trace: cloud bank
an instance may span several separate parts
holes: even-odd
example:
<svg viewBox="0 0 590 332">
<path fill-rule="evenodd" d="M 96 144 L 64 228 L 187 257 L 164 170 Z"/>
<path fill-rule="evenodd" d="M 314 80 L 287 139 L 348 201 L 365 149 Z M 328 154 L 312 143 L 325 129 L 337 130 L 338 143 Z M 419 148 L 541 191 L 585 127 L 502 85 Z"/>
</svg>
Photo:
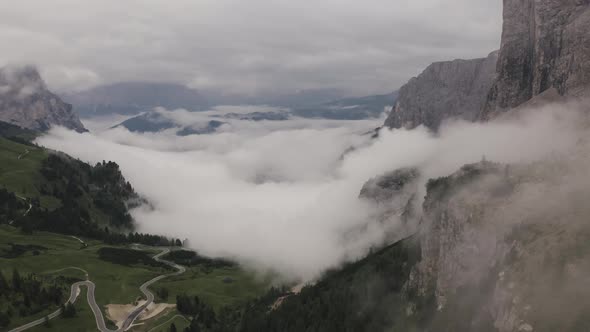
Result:
<svg viewBox="0 0 590 332">
<path fill-rule="evenodd" d="M 244 94 L 293 92 L 300 89 L 337 88 L 360 95 L 391 92 L 433 61 L 444 59 L 482 57 L 498 47 L 501 25 L 501 2 L 485 0 L 370 0 L 364 1 L 342 0 L 302 0 L 298 1 L 272 0 L 179 0 L 175 1 L 113 0 L 0 1 L 0 43 L 5 46 L 0 56 L 0 66 L 9 63 L 31 63 L 39 65 L 51 88 L 60 91 L 81 90 L 95 85 L 123 81 L 163 81 L 187 84 L 198 89 L 211 89 Z"/>
<path fill-rule="evenodd" d="M 190 239 L 190 246 L 207 255 L 232 257 L 258 268 L 276 270 L 287 278 L 308 280 L 345 260 L 360 257 L 372 246 L 382 244 L 384 233 L 399 227 L 395 217 L 385 223 L 372 223 L 376 207 L 371 202 L 358 199 L 360 189 L 368 179 L 398 168 L 416 166 L 420 168 L 424 183 L 428 178 L 448 175 L 464 164 L 480 161 L 484 155 L 489 160 L 513 163 L 529 162 L 575 146 L 579 136 L 577 113 L 554 106 L 533 112 L 520 121 L 473 124 L 459 122 L 446 124 L 436 137 L 425 129 L 382 131 L 377 141 L 361 134 L 379 124 L 372 121 L 318 121 L 298 119 L 278 122 L 236 122 L 225 131 L 211 135 L 176 136 L 166 132 L 154 134 L 133 134 L 119 128 L 96 133 L 77 134 L 58 127 L 37 140 L 43 145 L 93 163 L 104 160 L 114 160 L 119 163 L 126 178 L 154 205 L 154 209 L 141 208 L 133 211 L 140 231 Z M 343 235 L 359 227 L 364 230 L 351 238 Z M 344 154 L 351 147 L 357 148 Z"/>
</svg>

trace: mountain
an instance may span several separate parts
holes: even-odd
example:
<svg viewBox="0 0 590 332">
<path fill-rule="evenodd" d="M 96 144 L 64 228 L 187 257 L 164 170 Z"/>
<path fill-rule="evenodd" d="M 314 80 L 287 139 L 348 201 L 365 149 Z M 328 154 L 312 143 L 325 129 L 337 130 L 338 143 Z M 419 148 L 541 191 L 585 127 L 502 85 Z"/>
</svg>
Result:
<svg viewBox="0 0 590 332">
<path fill-rule="evenodd" d="M 470 121 L 487 120 L 526 103 L 530 104 L 539 95 L 543 103 L 566 97 L 590 97 L 590 43 L 590 9 L 588 0 L 570 1 L 547 0 L 539 1 L 528 0 L 508 1 L 504 2 L 504 20 L 500 52 L 490 54 L 489 58 L 466 61 L 460 60 L 432 64 L 420 75 L 401 88 L 397 104 L 384 125 L 390 128 L 413 128 L 422 124 L 435 131 L 446 118 L 459 118 Z"/>
<path fill-rule="evenodd" d="M 92 166 L 55 151 L 51 151 L 33 144 L 30 140 L 35 137 L 31 131 L 0 121 L 0 189 L 13 193 L 31 205 L 30 212 L 13 221 L 12 225 L 21 227 L 27 230 L 44 230 L 89 236 L 108 236 L 103 232 L 105 226 L 115 229 L 133 230 L 133 221 L 128 210 L 141 201 L 139 197 L 121 173 L 117 164 L 113 162 L 102 163 Z M 8 221 L 0 219 L 0 223 Z"/>
<path fill-rule="evenodd" d="M 493 51 L 488 57 L 470 60 L 458 60 L 434 63 L 428 67 L 417 77 L 413 78 L 400 89 L 397 103 L 384 123 L 387 128 L 404 128 L 411 129 L 423 124 L 432 130 L 436 131 L 444 119 L 455 118 L 470 121 L 476 120 L 482 107 L 485 103 L 487 95 L 494 81 L 496 64 L 498 53 Z"/>
<path fill-rule="evenodd" d="M 134 115 L 142 112 L 149 111 L 157 107 L 163 107 L 169 109 L 186 109 L 192 111 L 200 111 L 208 109 L 211 105 L 207 98 L 197 91 L 188 88 L 180 84 L 166 83 L 134 82 L 121 82 L 97 87 L 81 92 L 65 95 L 65 98 L 71 102 L 83 117 L 88 117 L 112 114 Z"/>
<path fill-rule="evenodd" d="M 182 136 L 208 134 L 214 133 L 224 122 L 216 120 L 210 120 L 203 123 L 196 123 L 189 125 L 184 125 L 179 123 L 166 111 L 155 110 L 133 117 L 114 127 L 123 127 L 132 132 L 143 133 L 153 133 L 175 128 L 177 129 L 176 134 Z"/>
<path fill-rule="evenodd" d="M 252 104 L 267 105 L 279 107 L 296 108 L 317 105 L 344 98 L 345 93 L 339 89 L 325 88 L 319 89 L 302 89 L 291 93 L 273 94 L 264 95 L 247 99 L 245 100 L 247 104 Z"/>
<path fill-rule="evenodd" d="M 395 103 L 398 96 L 397 91 L 389 94 L 371 96 L 354 98 L 348 98 L 322 103 L 316 105 L 295 107 L 292 111 L 293 115 L 308 118 L 319 118 L 341 120 L 357 120 L 380 117 L 384 112 L 389 110 Z"/>
<path fill-rule="evenodd" d="M 437 331 L 443 332 L 466 331 L 503 332 L 523 331 L 587 331 L 590 326 L 590 291 L 584 286 L 590 272 L 587 262 L 590 256 L 588 215 L 590 211 L 582 200 L 572 200 L 566 184 L 571 180 L 553 171 L 570 163 L 565 159 L 542 164 L 516 165 L 509 166 L 485 161 L 465 166 L 449 176 L 430 180 L 426 186 L 426 194 L 420 219 L 414 220 L 420 230 L 409 237 L 371 253 L 363 259 L 327 273 L 315 284 L 306 286 L 298 295 L 285 291 L 269 298 L 264 298 L 247 309 L 240 332 L 256 331 Z M 407 179 L 408 170 L 400 170 L 393 181 L 379 182 L 380 189 L 377 198 L 383 197 L 383 190 L 389 188 L 387 195 L 398 193 L 402 199 L 398 208 L 403 208 L 408 194 L 399 190 Z M 280 306 L 271 307 L 277 297 L 283 298 Z M 577 194 L 584 195 L 590 193 L 587 187 Z"/>
<path fill-rule="evenodd" d="M 53 125 L 57 125 L 81 132 L 86 131 L 78 116 L 73 110 L 71 105 L 66 103 L 56 95 L 49 91 L 45 83 L 41 77 L 37 69 L 31 66 L 23 67 L 5 67 L 0 69 L 0 121 L 7 122 L 25 128 L 37 131 L 46 131 Z"/>
<path fill-rule="evenodd" d="M 280 110 L 278 111 L 258 111 L 246 113 L 227 113 L 220 115 L 212 115 L 212 117 L 215 117 L 227 119 L 231 119 L 245 121 L 285 121 L 290 119 L 291 115 L 289 112 Z"/>
<path fill-rule="evenodd" d="M 401 222 L 414 225 L 415 232 L 404 239 L 370 252 L 367 257 L 327 273 L 314 284 L 304 287 L 298 295 L 287 290 L 270 292 L 246 310 L 240 331 L 420 331 L 546 332 L 555 331 L 573 332 L 590 330 L 590 292 L 587 286 L 590 274 L 590 226 L 588 222 L 590 189 L 588 178 L 590 142 L 581 138 L 573 151 L 555 151 L 552 156 L 531 163 L 503 164 L 486 161 L 465 165 L 450 175 L 428 180 L 422 189 L 413 182 L 418 174 L 411 168 L 396 170 L 370 180 L 361 189 L 361 197 L 385 206 L 383 222 L 391 215 L 403 217 Z M 491 74 L 489 100 L 481 87 L 475 102 L 488 112 L 482 120 L 495 121 L 495 115 L 501 112 L 517 112 L 519 106 L 554 100 L 556 95 L 567 101 L 587 94 L 589 48 L 587 29 L 590 1 L 505 0 L 503 33 L 497 79 Z M 397 107 L 404 116 L 389 123 L 412 127 L 423 123 L 435 130 L 438 119 L 449 116 L 448 109 L 438 108 L 440 115 L 419 107 L 407 113 L 400 109 L 411 96 L 409 87 L 401 91 Z M 451 84 L 451 62 L 430 67 L 434 96 L 445 89 L 452 96 L 465 96 L 466 84 Z M 416 100 L 429 99 L 426 80 L 414 79 Z M 476 108 L 468 113 L 468 121 L 480 120 Z M 419 207 L 411 204 L 414 197 L 425 197 Z M 466 105 L 464 98 L 457 98 L 458 105 Z M 472 66 L 459 61 L 455 67 Z M 586 43 L 569 44 L 573 40 Z"/>
<path fill-rule="evenodd" d="M 590 32 L 590 0 L 574 1 L 537 1 L 527 0 L 525 1 L 506 1 L 504 11 L 504 26 L 498 64 L 498 74 L 481 117 L 487 119 L 497 114 L 518 106 L 537 96 L 553 89 L 561 96 L 590 96 Z"/>
</svg>

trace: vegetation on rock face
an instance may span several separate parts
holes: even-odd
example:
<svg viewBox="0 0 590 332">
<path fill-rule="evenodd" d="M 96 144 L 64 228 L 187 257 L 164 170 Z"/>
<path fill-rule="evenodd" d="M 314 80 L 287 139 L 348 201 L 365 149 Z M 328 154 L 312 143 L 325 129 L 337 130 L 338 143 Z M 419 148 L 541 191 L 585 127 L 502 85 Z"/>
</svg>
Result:
<svg viewBox="0 0 590 332">
<path fill-rule="evenodd" d="M 357 262 L 349 264 L 341 269 L 329 272 L 315 285 L 304 287 L 299 295 L 291 295 L 274 289 L 247 308 L 244 314 L 241 325 L 238 330 L 243 332 L 256 331 L 382 331 L 410 331 L 415 327 L 425 323 L 424 319 L 433 309 L 433 301 L 426 298 L 421 302 L 416 314 L 410 316 L 406 311 L 409 292 L 404 289 L 404 284 L 408 280 L 411 269 L 421 259 L 420 247 L 416 239 L 410 238 L 383 249 Z M 280 296 L 286 296 L 279 305 L 273 305 Z"/>
<path fill-rule="evenodd" d="M 404 288 L 413 266 L 420 261 L 421 251 L 419 243 L 413 237 L 378 251 L 359 261 L 351 263 L 340 269 L 328 272 L 316 285 L 304 287 L 300 294 L 294 294 L 286 289 L 271 288 L 266 294 L 247 304 L 235 307 L 228 306 L 220 309 L 215 316 L 199 298 L 182 294 L 177 297 L 177 307 L 180 312 L 193 317 L 192 324 L 184 331 L 227 332 L 236 332 L 263 331 L 267 332 L 310 331 L 408 331 L 426 325 L 431 314 L 435 309 L 433 293 L 423 294 Z M 414 312 L 409 316 L 406 304 L 410 300 L 416 304 L 413 308 Z"/>
</svg>

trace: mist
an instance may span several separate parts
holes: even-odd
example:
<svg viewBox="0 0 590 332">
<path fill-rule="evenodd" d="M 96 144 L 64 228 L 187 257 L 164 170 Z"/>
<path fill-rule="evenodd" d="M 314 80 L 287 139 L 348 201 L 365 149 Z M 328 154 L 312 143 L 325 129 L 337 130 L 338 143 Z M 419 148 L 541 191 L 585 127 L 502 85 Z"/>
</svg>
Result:
<svg viewBox="0 0 590 332">
<path fill-rule="evenodd" d="M 126 179 L 152 204 L 131 211 L 139 231 L 166 235 L 187 240 L 190 246 L 205 255 L 229 257 L 262 271 L 273 270 L 290 280 L 313 280 L 327 269 L 361 257 L 372 247 L 383 245 L 385 233 L 394 232 L 401 224 L 395 215 L 386 222 L 375 222 L 377 205 L 368 200 L 359 199 L 359 192 L 364 183 L 371 178 L 402 167 L 419 167 L 423 184 L 430 178 L 449 175 L 463 165 L 479 161 L 483 158 L 503 163 L 522 163 L 531 162 L 575 147 L 582 131 L 579 114 L 572 105 L 560 106 L 552 105 L 529 112 L 517 121 L 480 123 L 447 122 L 436 135 L 422 127 L 412 130 L 381 130 L 377 140 L 365 133 L 382 124 L 381 120 L 349 121 L 308 120 L 296 118 L 286 121 L 230 121 L 216 134 L 179 137 L 168 131 L 138 134 L 119 128 L 81 134 L 56 127 L 36 142 L 49 148 L 63 151 L 79 159 L 93 163 L 108 160 L 117 161 Z M 205 115 L 175 110 L 172 115 L 184 124 L 196 121 Z M 363 229 L 353 237 L 345 236 L 350 229 Z"/>
</svg>

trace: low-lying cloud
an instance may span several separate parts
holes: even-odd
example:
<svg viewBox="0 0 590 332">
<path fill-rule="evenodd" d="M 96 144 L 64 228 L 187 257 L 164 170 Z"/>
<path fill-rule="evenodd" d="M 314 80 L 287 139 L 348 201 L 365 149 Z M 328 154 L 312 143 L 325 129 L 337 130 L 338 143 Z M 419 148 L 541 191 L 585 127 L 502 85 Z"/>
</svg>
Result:
<svg viewBox="0 0 590 332">
<path fill-rule="evenodd" d="M 424 129 L 383 131 L 376 141 L 362 134 L 379 125 L 378 121 L 321 121 L 297 119 L 286 121 L 236 121 L 223 131 L 215 134 L 179 137 L 167 132 L 152 134 L 135 134 L 119 128 L 96 133 L 80 134 L 56 127 L 37 141 L 41 144 L 93 163 L 104 160 L 115 160 L 135 188 L 153 204 L 154 209 L 142 208 L 133 211 L 139 230 L 188 239 L 192 247 L 205 254 L 216 256 L 229 256 L 259 268 L 276 270 L 288 278 L 310 280 L 327 268 L 361 256 L 372 246 L 383 244 L 385 231 L 395 230 L 398 225 L 396 219 L 385 223 L 371 222 L 376 208 L 372 203 L 358 198 L 361 187 L 368 179 L 401 167 L 419 167 L 424 181 L 429 178 L 448 175 L 464 164 L 480 161 L 482 157 L 499 162 L 514 163 L 535 161 L 557 151 L 564 151 L 575 146 L 579 139 L 578 113 L 566 111 L 563 107 L 551 106 L 533 112 L 520 121 L 471 124 L 460 122 L 446 124 L 436 136 Z M 364 229 L 353 238 L 343 236 L 351 229 Z"/>
</svg>

